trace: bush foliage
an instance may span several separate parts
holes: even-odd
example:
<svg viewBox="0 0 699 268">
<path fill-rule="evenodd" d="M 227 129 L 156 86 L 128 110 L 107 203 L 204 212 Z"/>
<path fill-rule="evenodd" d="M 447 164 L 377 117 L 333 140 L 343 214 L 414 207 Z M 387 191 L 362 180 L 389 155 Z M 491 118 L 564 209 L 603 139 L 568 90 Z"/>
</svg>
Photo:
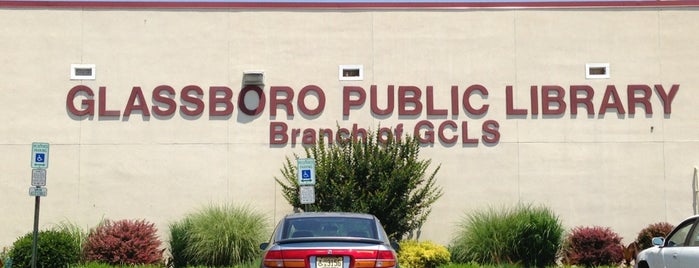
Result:
<svg viewBox="0 0 699 268">
<path fill-rule="evenodd" d="M 228 205 L 211 205 L 197 212 L 187 215 L 183 220 L 170 224 L 170 232 L 171 238 L 170 242 L 172 257 L 171 264 L 175 267 L 201 266 L 216 267 L 242 265 L 259 259 L 261 252 L 259 245 L 261 241 L 265 241 L 269 235 L 268 221 L 265 215 L 248 207 L 239 207 Z"/>
<path fill-rule="evenodd" d="M 594 227 L 577 227 L 572 230 L 565 240 L 562 250 L 564 263 L 574 265 L 581 265 L 587 267 L 595 267 L 603 265 L 615 265 L 620 264 L 623 259 L 623 246 L 621 242 L 622 238 L 608 227 L 602 227 L 596 226 Z"/>
<path fill-rule="evenodd" d="M 300 202 L 296 163 L 288 157 L 282 171 L 283 179 L 275 178 L 281 187 L 283 196 L 293 207 L 310 211 L 340 211 L 370 213 L 377 216 L 384 226 L 389 237 L 399 241 L 403 236 L 416 230 L 423 224 L 430 212 L 430 207 L 442 194 L 441 188 L 435 185 L 435 176 L 439 167 L 427 175 L 427 170 L 431 161 L 418 159 L 420 146 L 417 140 L 408 136 L 395 138 L 391 134 L 383 135 L 378 131 L 374 132 L 368 131 L 366 137 L 349 137 L 345 140 L 339 140 L 332 144 L 325 144 L 323 138 L 312 147 L 305 147 L 306 157 L 316 159 L 316 168 L 315 203 L 303 206 Z"/>
<path fill-rule="evenodd" d="M 153 223 L 146 222 L 145 220 L 125 220 L 115 221 L 105 220 L 102 224 L 91 230 L 85 242 L 84 247 L 85 260 L 90 261 L 102 262 L 114 265 L 155 264 L 162 262 L 162 251 L 160 248 L 161 242 L 157 236 L 157 230 Z"/>
<path fill-rule="evenodd" d="M 189 218 L 185 218 L 177 222 L 174 222 L 169 225 L 170 237 L 169 243 L 170 245 L 169 249 L 170 249 L 171 256 L 168 262 L 168 266 L 177 268 L 182 267 L 186 267 L 190 266 L 191 258 L 187 256 L 186 250 L 187 246 L 187 242 L 189 239 L 188 232 L 191 228 L 191 221 Z"/>
<path fill-rule="evenodd" d="M 558 218 L 550 209 L 543 207 L 536 207 L 529 205 L 519 205 L 511 209 L 496 210 L 492 209 L 471 214 L 460 224 L 457 235 L 450 245 L 452 261 L 460 263 L 471 263 L 509 265 L 516 264 L 526 266 L 544 266 L 554 264 L 563 235 L 564 230 Z"/>
<path fill-rule="evenodd" d="M 84 229 L 75 223 L 68 221 L 63 221 L 59 223 L 52 226 L 51 229 L 56 231 L 68 233 L 73 239 L 74 243 L 76 243 L 82 252 L 83 246 L 88 234 Z M 81 257 L 82 259 L 82 254 Z"/>
<path fill-rule="evenodd" d="M 672 224 L 665 222 L 661 222 L 657 223 L 651 224 L 646 227 L 640 231 L 636 239 L 638 245 L 638 249 L 641 250 L 652 247 L 652 238 L 657 237 L 665 237 L 672 231 L 674 227 Z"/>
<path fill-rule="evenodd" d="M 71 234 L 67 232 L 55 230 L 47 230 L 38 232 L 37 249 L 37 256 L 36 261 L 37 267 L 65 267 L 79 262 L 81 249 Z M 8 256 L 12 259 L 12 267 L 31 267 L 33 233 L 28 233 L 14 242 Z"/>
<path fill-rule="evenodd" d="M 450 263 L 450 254 L 446 247 L 427 241 L 423 242 L 419 242 L 415 240 L 405 240 L 400 242 L 400 249 L 398 257 L 401 267 L 406 268 L 434 268 Z"/>
</svg>

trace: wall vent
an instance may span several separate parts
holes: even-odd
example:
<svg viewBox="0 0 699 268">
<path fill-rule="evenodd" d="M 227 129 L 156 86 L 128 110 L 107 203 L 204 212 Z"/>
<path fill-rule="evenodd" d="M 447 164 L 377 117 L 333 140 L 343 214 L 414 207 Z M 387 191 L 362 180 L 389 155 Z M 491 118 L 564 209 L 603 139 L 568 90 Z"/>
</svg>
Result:
<svg viewBox="0 0 699 268">
<path fill-rule="evenodd" d="M 610 78 L 610 64 L 608 63 L 589 63 L 587 64 L 586 65 L 586 79 L 606 79 Z"/>
<path fill-rule="evenodd" d="M 344 81 L 358 81 L 363 80 L 363 65 L 340 65 L 338 69 L 339 69 L 339 80 Z"/>
<path fill-rule="evenodd" d="M 73 80 L 95 80 L 96 74 L 96 70 L 95 64 L 71 64 L 71 70 L 70 79 Z"/>
<path fill-rule="evenodd" d="M 247 71 L 243 73 L 243 85 L 264 85 L 264 72 L 262 71 Z"/>
</svg>

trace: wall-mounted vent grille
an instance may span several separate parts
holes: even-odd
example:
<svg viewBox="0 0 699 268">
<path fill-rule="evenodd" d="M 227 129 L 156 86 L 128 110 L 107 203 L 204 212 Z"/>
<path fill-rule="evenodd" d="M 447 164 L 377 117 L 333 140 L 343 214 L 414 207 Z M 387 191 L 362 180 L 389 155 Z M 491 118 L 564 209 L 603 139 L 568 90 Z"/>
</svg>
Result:
<svg viewBox="0 0 699 268">
<path fill-rule="evenodd" d="M 71 64 L 71 70 L 70 79 L 73 80 L 95 80 L 96 75 L 95 70 L 95 64 Z"/>
<path fill-rule="evenodd" d="M 610 64 L 608 63 L 589 63 L 587 64 L 586 65 L 586 79 L 606 79 L 610 78 Z"/>
<path fill-rule="evenodd" d="M 260 71 L 248 71 L 243 73 L 243 84 L 246 85 L 264 85 L 264 72 Z"/>
<path fill-rule="evenodd" d="M 363 65 L 340 65 L 339 68 L 339 80 L 344 81 L 356 81 L 363 80 Z"/>
</svg>

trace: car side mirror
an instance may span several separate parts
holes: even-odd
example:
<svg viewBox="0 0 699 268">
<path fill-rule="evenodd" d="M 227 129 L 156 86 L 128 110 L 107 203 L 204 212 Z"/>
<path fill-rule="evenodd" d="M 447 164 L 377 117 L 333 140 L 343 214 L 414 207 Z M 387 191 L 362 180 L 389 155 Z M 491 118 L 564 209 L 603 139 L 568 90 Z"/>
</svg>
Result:
<svg viewBox="0 0 699 268">
<path fill-rule="evenodd" d="M 652 244 L 655 246 L 662 246 L 664 243 L 664 238 L 662 237 L 653 237 L 652 240 Z"/>
<path fill-rule="evenodd" d="M 266 250 L 269 245 L 269 243 L 265 242 L 266 243 L 261 243 L 259 246 L 260 249 L 262 250 Z"/>
<path fill-rule="evenodd" d="M 401 251 L 400 250 L 400 246 L 399 243 L 395 241 L 391 241 L 390 244 L 393 249 L 397 252 Z"/>
</svg>

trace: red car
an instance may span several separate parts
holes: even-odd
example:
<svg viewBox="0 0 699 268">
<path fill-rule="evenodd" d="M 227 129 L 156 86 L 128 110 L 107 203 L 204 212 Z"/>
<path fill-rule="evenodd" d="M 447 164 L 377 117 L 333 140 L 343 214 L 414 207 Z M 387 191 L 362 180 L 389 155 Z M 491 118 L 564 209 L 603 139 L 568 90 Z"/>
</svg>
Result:
<svg viewBox="0 0 699 268">
<path fill-rule="evenodd" d="M 327 268 L 398 268 L 397 253 L 397 244 L 390 242 L 380 222 L 375 216 L 368 214 L 333 212 L 306 212 L 287 215 L 279 222 L 269 242 L 261 244 L 260 248 L 265 251 L 261 267 L 265 268 L 278 267 Z"/>
</svg>

